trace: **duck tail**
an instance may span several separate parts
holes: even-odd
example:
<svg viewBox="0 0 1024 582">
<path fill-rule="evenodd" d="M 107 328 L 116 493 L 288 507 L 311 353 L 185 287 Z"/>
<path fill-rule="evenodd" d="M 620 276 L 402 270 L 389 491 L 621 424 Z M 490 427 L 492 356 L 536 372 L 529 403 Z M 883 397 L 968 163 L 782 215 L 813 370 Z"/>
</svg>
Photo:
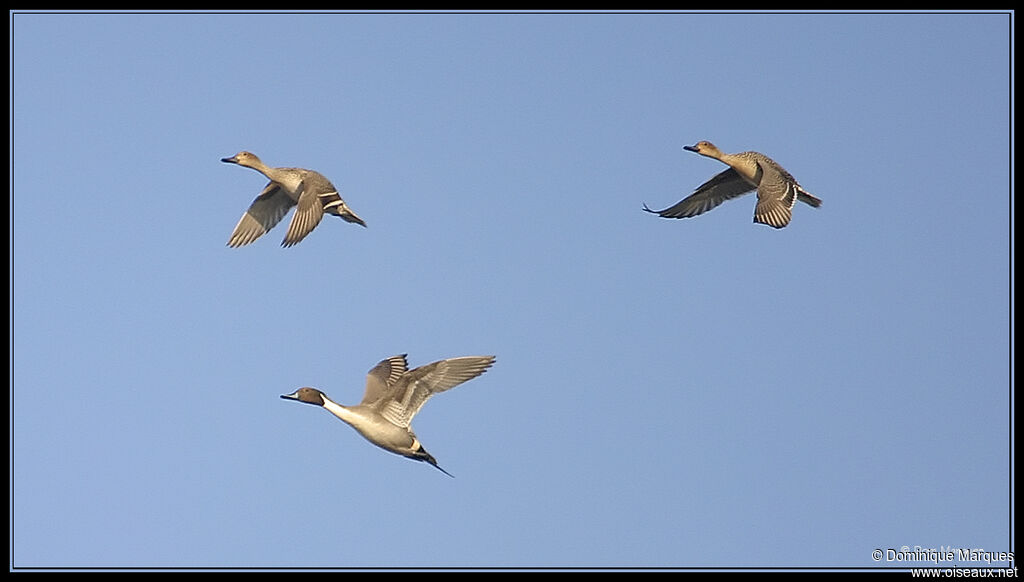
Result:
<svg viewBox="0 0 1024 582">
<path fill-rule="evenodd" d="M 323 200 L 324 208 L 324 212 L 337 216 L 348 222 L 358 224 L 366 228 L 366 223 L 351 210 L 337 192 L 332 192 L 320 195 Z"/>
<path fill-rule="evenodd" d="M 816 208 L 822 206 L 822 200 L 814 196 L 799 186 L 797 186 L 797 198 L 798 200 Z"/>
<path fill-rule="evenodd" d="M 428 463 L 450 477 L 454 478 L 454 476 L 439 466 L 435 458 L 431 455 L 420 445 L 415 451 L 415 458 Z"/>
</svg>

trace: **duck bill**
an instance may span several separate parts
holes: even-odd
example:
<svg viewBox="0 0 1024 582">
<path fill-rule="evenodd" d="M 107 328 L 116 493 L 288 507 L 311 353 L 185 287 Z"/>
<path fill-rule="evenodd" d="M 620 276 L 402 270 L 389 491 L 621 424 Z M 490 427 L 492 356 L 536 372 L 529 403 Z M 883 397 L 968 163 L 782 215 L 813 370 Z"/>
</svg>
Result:
<svg viewBox="0 0 1024 582">
<path fill-rule="evenodd" d="M 699 153 L 699 149 L 695 146 L 683 146 L 683 150 Z"/>
<path fill-rule="evenodd" d="M 222 158 L 221 161 L 225 163 L 233 163 L 237 164 L 238 162 L 237 157 L 234 156 L 226 158 Z"/>
</svg>

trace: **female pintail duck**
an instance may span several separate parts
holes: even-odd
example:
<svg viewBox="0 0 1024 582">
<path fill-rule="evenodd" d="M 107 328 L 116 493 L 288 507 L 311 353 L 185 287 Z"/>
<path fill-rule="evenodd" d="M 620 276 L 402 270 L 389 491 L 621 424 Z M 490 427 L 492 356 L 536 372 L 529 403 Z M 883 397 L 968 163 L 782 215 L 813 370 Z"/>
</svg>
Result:
<svg viewBox="0 0 1024 582">
<path fill-rule="evenodd" d="M 683 149 L 716 159 L 731 167 L 718 174 L 697 188 L 695 192 L 670 208 L 655 212 L 644 204 L 644 210 L 669 218 L 685 218 L 699 215 L 719 205 L 724 201 L 743 195 L 756 189 L 758 200 L 754 214 L 754 222 L 768 225 L 778 229 L 785 227 L 790 222 L 794 203 L 799 200 L 814 207 L 819 207 L 822 201 L 809 193 L 798 184 L 791 174 L 770 158 L 758 152 L 750 151 L 733 154 L 725 154 L 709 141 L 701 141 L 694 146 L 684 146 Z"/>
<path fill-rule="evenodd" d="M 227 244 L 231 247 L 239 247 L 251 243 L 275 226 L 284 216 L 292 206 L 298 206 L 281 246 L 288 247 L 298 243 L 318 225 L 325 212 L 339 217 L 346 221 L 366 226 L 365 222 L 349 209 L 329 180 L 316 171 L 299 168 L 274 168 L 266 166 L 256 155 L 245 150 L 229 158 L 222 158 L 222 162 L 236 164 L 254 169 L 267 177 L 270 181 L 252 203 L 235 228 Z"/>
<path fill-rule="evenodd" d="M 323 407 L 356 430 L 370 442 L 386 450 L 414 460 L 425 461 L 450 476 L 422 446 L 410 426 L 412 420 L 426 401 L 435 394 L 448 390 L 485 372 L 495 361 L 495 356 L 468 356 L 442 360 L 411 370 L 407 368 L 406 354 L 386 358 L 369 371 L 364 396 L 359 405 L 344 406 L 334 402 L 318 389 L 306 387 L 280 397 Z"/>
</svg>

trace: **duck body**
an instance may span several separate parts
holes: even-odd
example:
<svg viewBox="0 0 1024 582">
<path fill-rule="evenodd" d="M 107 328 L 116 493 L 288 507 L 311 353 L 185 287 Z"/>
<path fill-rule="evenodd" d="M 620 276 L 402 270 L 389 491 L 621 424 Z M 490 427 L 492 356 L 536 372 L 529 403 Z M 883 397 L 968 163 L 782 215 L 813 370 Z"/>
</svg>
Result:
<svg viewBox="0 0 1024 582">
<path fill-rule="evenodd" d="M 725 201 L 756 190 L 758 199 L 754 214 L 754 222 L 780 229 L 788 225 L 791 220 L 793 207 L 798 200 L 814 207 L 820 207 L 822 201 L 805 190 L 781 165 L 762 153 L 749 151 L 733 154 L 724 153 L 708 141 L 701 141 L 693 146 L 684 146 L 685 150 L 716 159 L 731 167 L 716 175 L 696 189 L 694 193 L 672 206 L 660 211 L 653 211 L 644 204 L 644 210 L 666 218 L 687 218 L 699 215 L 719 205 Z"/>
<path fill-rule="evenodd" d="M 221 162 L 232 163 L 251 168 L 261 173 L 270 180 L 240 219 L 228 241 L 229 247 L 239 247 L 251 243 L 274 227 L 292 207 L 298 206 L 281 246 L 289 247 L 295 245 L 308 235 L 319 223 L 325 213 L 337 216 L 348 222 L 359 224 L 365 227 L 366 223 L 349 208 L 331 182 L 319 172 L 302 168 L 280 167 L 269 167 L 251 152 L 243 151 L 229 158 L 222 158 Z"/>
<path fill-rule="evenodd" d="M 323 395 L 324 402 L 323 407 L 336 417 L 343 421 L 354 429 L 362 436 L 372 443 L 390 452 L 404 456 L 408 456 L 417 448 L 413 445 L 417 442 L 415 435 L 411 429 L 398 426 L 385 419 L 378 411 L 371 407 L 363 405 L 347 406 L 338 404 Z"/>
</svg>

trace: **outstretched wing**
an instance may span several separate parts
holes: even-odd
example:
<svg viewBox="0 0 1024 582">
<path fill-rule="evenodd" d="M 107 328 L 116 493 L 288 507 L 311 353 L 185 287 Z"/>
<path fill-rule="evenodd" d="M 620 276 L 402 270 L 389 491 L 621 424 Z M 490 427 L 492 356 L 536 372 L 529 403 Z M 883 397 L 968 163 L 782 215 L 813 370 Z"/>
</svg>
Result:
<svg viewBox="0 0 1024 582">
<path fill-rule="evenodd" d="M 661 211 L 653 211 L 644 204 L 644 210 L 666 218 L 683 218 L 694 217 L 714 208 L 725 201 L 742 195 L 754 190 L 754 186 L 742 178 L 736 170 L 730 168 L 718 174 L 697 188 L 695 192 L 674 205 Z"/>
<path fill-rule="evenodd" d="M 783 228 L 791 221 L 792 209 L 797 199 L 798 191 L 796 183 L 788 173 L 772 164 L 759 162 L 762 172 L 762 177 L 757 192 L 758 202 L 755 208 L 754 217 L 754 222 L 768 225 L 774 228 Z"/>
<path fill-rule="evenodd" d="M 442 360 L 414 369 L 401 376 L 392 390 L 391 396 L 380 401 L 377 407 L 381 414 L 390 422 L 400 427 L 408 428 L 412 419 L 431 396 L 450 389 L 484 373 L 495 361 L 495 356 L 468 356 Z"/>
<path fill-rule="evenodd" d="M 368 372 L 365 393 L 360 405 L 374 405 L 388 396 L 401 376 L 407 372 L 406 354 L 401 354 L 383 360 Z"/>
<path fill-rule="evenodd" d="M 306 187 L 305 180 L 297 192 L 298 202 L 296 210 L 281 246 L 288 247 L 295 245 L 308 235 L 320 222 L 324 213 L 323 203 L 314 189 Z"/>
<path fill-rule="evenodd" d="M 295 202 L 276 182 L 271 181 L 253 202 L 237 224 L 228 242 L 228 247 L 238 247 L 246 245 L 254 241 L 278 224 Z"/>
</svg>

